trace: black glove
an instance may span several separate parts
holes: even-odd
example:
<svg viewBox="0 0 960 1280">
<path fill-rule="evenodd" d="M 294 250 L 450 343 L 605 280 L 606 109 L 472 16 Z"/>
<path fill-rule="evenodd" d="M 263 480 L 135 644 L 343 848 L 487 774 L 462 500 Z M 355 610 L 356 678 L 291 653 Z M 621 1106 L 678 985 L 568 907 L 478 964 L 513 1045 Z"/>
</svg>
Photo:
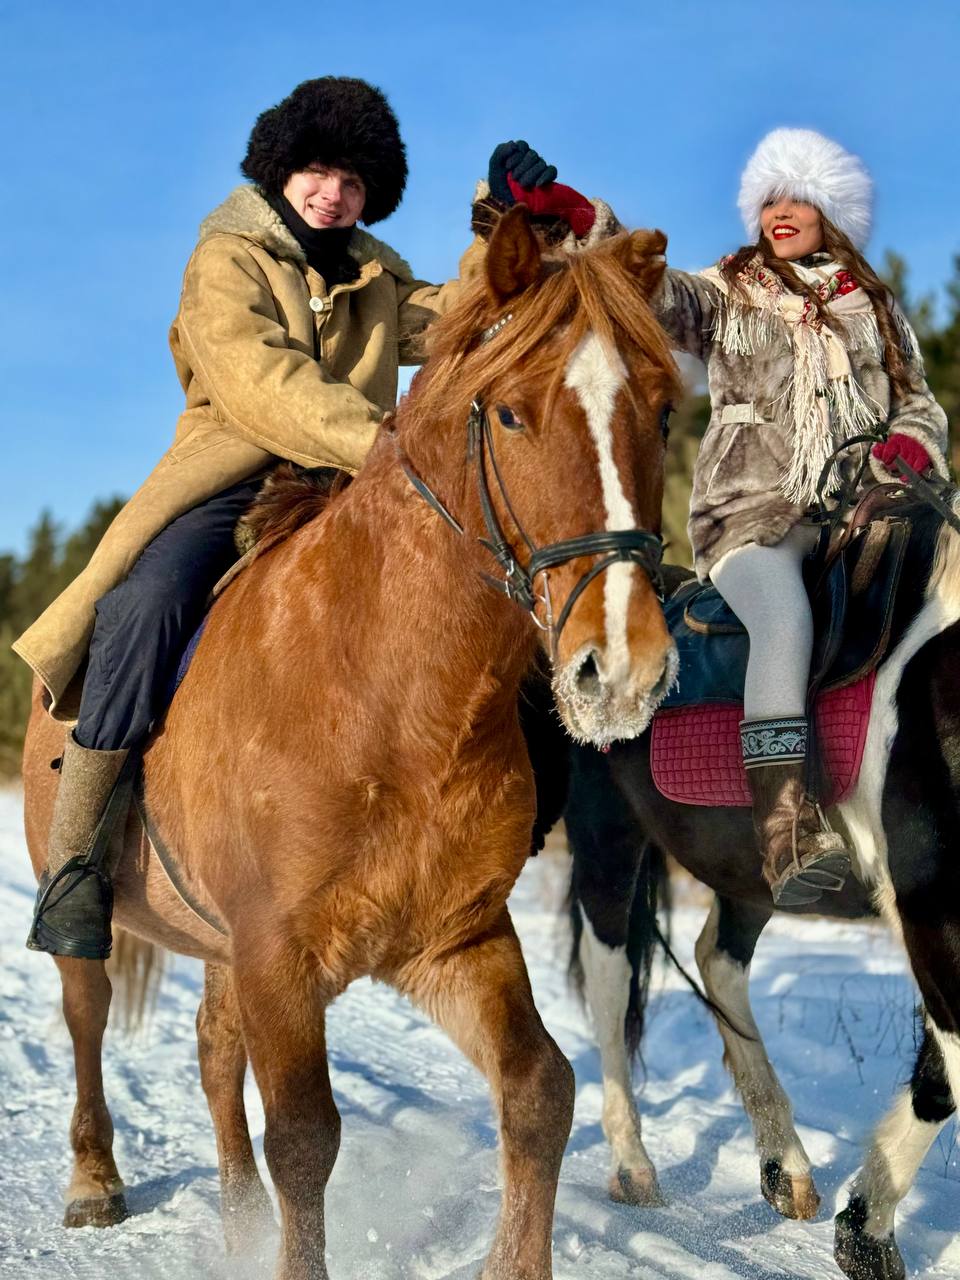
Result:
<svg viewBox="0 0 960 1280">
<path fill-rule="evenodd" d="M 508 172 L 518 186 L 528 189 L 545 186 L 557 178 L 557 168 L 549 164 L 523 140 L 500 143 L 494 150 L 490 159 L 488 177 L 491 195 L 504 205 L 511 206 L 516 202 L 507 181 Z"/>
</svg>

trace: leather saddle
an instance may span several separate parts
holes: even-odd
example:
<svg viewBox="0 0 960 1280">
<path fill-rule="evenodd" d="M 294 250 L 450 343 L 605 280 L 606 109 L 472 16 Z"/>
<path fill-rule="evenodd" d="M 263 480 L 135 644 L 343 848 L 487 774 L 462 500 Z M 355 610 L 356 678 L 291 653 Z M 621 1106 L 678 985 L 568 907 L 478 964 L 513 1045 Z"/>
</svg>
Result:
<svg viewBox="0 0 960 1280">
<path fill-rule="evenodd" d="M 815 641 L 810 684 L 810 703 L 819 694 L 853 684 L 875 670 L 885 655 L 890 641 L 897 592 L 912 526 L 907 515 L 897 513 L 897 504 L 879 487 L 864 496 L 840 538 L 829 550 L 821 566 L 814 565 L 808 584 L 815 625 Z M 661 704 L 660 711 L 696 705 L 742 702 L 749 644 L 745 628 L 714 587 L 689 578 L 680 584 L 664 603 L 664 615 L 680 654 L 679 682 Z"/>
</svg>

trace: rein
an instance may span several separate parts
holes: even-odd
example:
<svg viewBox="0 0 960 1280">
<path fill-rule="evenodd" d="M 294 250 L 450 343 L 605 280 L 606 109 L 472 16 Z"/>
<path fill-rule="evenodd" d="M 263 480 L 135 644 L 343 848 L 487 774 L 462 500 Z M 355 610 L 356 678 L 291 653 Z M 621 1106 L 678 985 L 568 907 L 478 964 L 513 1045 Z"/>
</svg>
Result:
<svg viewBox="0 0 960 1280">
<path fill-rule="evenodd" d="M 838 495 L 837 507 L 832 514 L 827 511 L 825 492 L 830 472 L 837 458 L 847 450 L 861 444 L 885 443 L 887 437 L 885 433 L 865 433 L 844 440 L 830 455 L 823 466 L 816 488 L 817 521 L 822 529 L 820 552 L 824 554 L 836 530 L 840 527 L 847 512 L 855 503 L 858 489 L 869 462 L 869 453 L 859 468 L 855 476 L 844 483 Z M 893 465 L 902 472 L 901 486 L 934 509 L 951 527 L 955 532 L 960 533 L 960 519 L 948 500 L 947 494 L 957 494 L 957 488 L 945 479 L 933 482 L 917 471 L 898 454 Z"/>
<path fill-rule="evenodd" d="M 489 417 L 479 397 L 473 399 L 467 423 L 467 462 L 475 461 L 479 496 L 487 536 L 477 538 L 502 569 L 503 578 L 482 572 L 482 580 L 528 611 L 536 625 L 549 634 L 553 653 L 574 606 L 588 584 L 612 565 L 620 561 L 638 564 L 647 574 L 657 594 L 662 597 L 661 563 L 663 550 L 662 538 L 642 529 L 597 532 L 537 547 L 517 516 L 498 465 Z M 601 556 L 605 557 L 580 577 L 557 618 L 554 622 L 548 571 L 579 557 Z M 467 536 L 463 525 L 456 519 L 417 472 L 394 435 L 399 461 L 408 481 L 423 500 L 461 536 Z M 518 561 L 496 512 L 488 478 L 488 464 L 500 496 L 530 555 L 526 566 Z M 545 621 L 541 622 L 536 613 L 537 604 L 544 605 Z M 537 595 L 536 580 L 543 575 L 543 595 Z"/>
</svg>

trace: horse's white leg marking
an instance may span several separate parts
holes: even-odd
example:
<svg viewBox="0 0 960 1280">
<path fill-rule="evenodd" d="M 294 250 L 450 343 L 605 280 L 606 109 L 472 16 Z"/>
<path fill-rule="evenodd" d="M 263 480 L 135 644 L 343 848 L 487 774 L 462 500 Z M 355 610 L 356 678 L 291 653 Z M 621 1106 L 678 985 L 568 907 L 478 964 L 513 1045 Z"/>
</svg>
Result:
<svg viewBox="0 0 960 1280">
<path fill-rule="evenodd" d="M 611 426 L 617 396 L 626 379 L 626 369 L 617 351 L 609 350 L 591 330 L 572 354 L 565 376 L 565 385 L 575 392 L 584 410 L 591 436 L 597 451 L 607 530 L 629 530 L 638 527 L 638 516 L 626 495 L 613 455 L 613 440 Z M 611 683 L 627 680 L 630 669 L 630 657 L 627 639 L 627 612 L 635 565 L 623 562 L 612 565 L 605 573 L 604 590 L 606 645 L 604 657 L 605 676 Z"/>
<path fill-rule="evenodd" d="M 906 666 L 925 644 L 960 619 L 960 539 L 947 527 L 939 535 L 937 556 L 924 604 L 893 653 L 888 656 L 878 672 L 860 777 L 853 795 L 839 807 L 855 847 L 864 879 L 875 887 L 875 901 L 890 925 L 901 932 L 895 892 L 888 869 L 888 845 L 882 822 L 882 798 L 891 748 L 899 726 L 895 695 Z M 904 1089 L 876 1130 L 869 1153 L 852 1186 L 851 1197 L 861 1197 L 868 1207 L 867 1232 L 877 1238 L 892 1234 L 895 1209 L 912 1184 L 919 1166 L 943 1123 L 919 1120 L 915 1113 L 911 1089 Z M 960 1039 L 931 1025 L 944 1056 L 947 1075 L 955 1100 L 960 1089 Z"/>
<path fill-rule="evenodd" d="M 749 1001 L 749 966 L 743 966 L 717 948 L 720 908 L 716 900 L 696 944 L 695 954 L 706 992 L 710 999 L 727 1013 L 735 1025 L 755 1039 L 748 1040 L 732 1031 L 719 1019 L 717 1024 L 724 1043 L 726 1060 L 753 1126 L 758 1151 L 762 1161 L 777 1160 L 786 1174 L 796 1178 L 810 1178 L 812 1165 L 795 1130 L 790 1103 L 767 1056 Z"/>
<path fill-rule="evenodd" d="M 585 995 L 600 1050 L 603 1085 L 602 1128 L 612 1148 L 614 1176 L 621 1170 L 655 1182 L 655 1171 L 642 1143 L 640 1118 L 634 1097 L 624 1032 L 632 974 L 625 947 L 609 947 L 598 939 L 590 921 L 581 907 L 583 927 L 580 955 L 584 976 Z"/>
<path fill-rule="evenodd" d="M 930 1146 L 945 1122 L 931 1122 L 918 1119 L 914 1110 L 911 1089 L 907 1087 L 899 1093 L 891 1109 L 877 1127 L 865 1162 L 851 1187 L 850 1196 L 863 1198 L 868 1210 L 865 1230 L 877 1239 L 893 1233 L 895 1210 L 912 1185 L 918 1170 Z"/>
</svg>

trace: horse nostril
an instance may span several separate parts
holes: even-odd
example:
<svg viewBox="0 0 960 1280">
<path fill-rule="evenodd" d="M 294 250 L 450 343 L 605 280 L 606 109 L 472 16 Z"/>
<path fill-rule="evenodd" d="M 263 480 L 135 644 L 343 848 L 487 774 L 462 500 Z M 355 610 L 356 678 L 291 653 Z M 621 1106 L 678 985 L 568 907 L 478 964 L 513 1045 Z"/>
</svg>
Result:
<svg viewBox="0 0 960 1280">
<path fill-rule="evenodd" d="M 587 695 L 596 693 L 600 685 L 600 676 L 595 657 L 595 651 L 591 650 L 584 659 L 577 673 L 577 685 L 580 692 Z"/>
</svg>

